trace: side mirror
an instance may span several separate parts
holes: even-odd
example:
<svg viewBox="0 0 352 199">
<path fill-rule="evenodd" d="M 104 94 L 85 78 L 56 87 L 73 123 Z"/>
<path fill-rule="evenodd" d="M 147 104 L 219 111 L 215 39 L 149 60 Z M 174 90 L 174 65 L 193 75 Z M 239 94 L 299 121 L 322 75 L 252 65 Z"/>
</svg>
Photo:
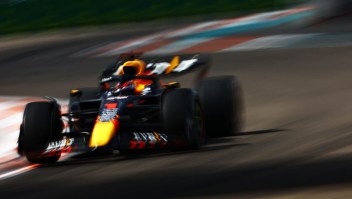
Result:
<svg viewBox="0 0 352 199">
<path fill-rule="evenodd" d="M 181 87 L 180 83 L 176 82 L 172 82 L 167 84 L 164 86 L 168 89 L 172 89 L 179 88 Z"/>
<path fill-rule="evenodd" d="M 83 94 L 82 93 L 80 90 L 74 89 L 70 91 L 70 96 L 73 97 L 79 97 Z"/>
</svg>

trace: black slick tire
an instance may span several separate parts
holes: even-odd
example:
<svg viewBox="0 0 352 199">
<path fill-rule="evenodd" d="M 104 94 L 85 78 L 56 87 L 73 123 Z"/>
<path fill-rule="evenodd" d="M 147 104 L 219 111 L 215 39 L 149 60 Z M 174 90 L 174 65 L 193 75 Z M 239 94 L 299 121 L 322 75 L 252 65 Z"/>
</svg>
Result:
<svg viewBox="0 0 352 199">
<path fill-rule="evenodd" d="M 162 113 L 164 126 L 167 132 L 176 135 L 183 137 L 186 141 L 186 149 L 196 149 L 200 147 L 204 144 L 205 138 L 205 132 L 204 128 L 203 115 L 200 103 L 196 94 L 193 90 L 185 88 L 181 88 L 179 89 L 171 90 L 164 95 L 162 105 Z"/>
<path fill-rule="evenodd" d="M 242 113 L 243 109 L 242 98 L 242 91 L 239 83 L 235 77 L 231 76 L 221 76 L 217 77 L 212 77 L 206 78 L 200 81 L 197 85 L 196 89 L 200 98 L 200 101 L 203 108 L 205 120 L 205 126 L 207 135 L 214 137 L 229 136 L 241 131 L 242 130 L 243 118 Z"/>
<path fill-rule="evenodd" d="M 47 156 L 42 156 L 42 153 L 45 149 L 50 141 L 60 140 L 63 124 L 60 118 L 60 107 L 56 103 L 52 102 L 33 102 L 28 104 L 27 103 L 24 113 L 23 121 L 22 125 L 23 139 L 23 151 L 28 160 L 33 163 L 54 163 L 60 158 L 61 154 L 59 153 L 49 157 Z"/>
</svg>

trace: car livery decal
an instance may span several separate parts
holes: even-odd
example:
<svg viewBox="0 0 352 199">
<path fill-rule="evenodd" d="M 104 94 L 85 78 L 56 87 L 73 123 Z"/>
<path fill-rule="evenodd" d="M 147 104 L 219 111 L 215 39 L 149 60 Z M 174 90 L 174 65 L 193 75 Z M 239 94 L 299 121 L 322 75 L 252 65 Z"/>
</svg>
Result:
<svg viewBox="0 0 352 199">
<path fill-rule="evenodd" d="M 137 149 L 154 148 L 156 147 L 163 148 L 167 145 L 168 141 L 168 137 L 167 135 L 163 133 L 151 132 L 133 132 L 132 134 L 133 136 L 131 140 L 130 139 L 129 148 L 132 149 Z"/>
<path fill-rule="evenodd" d="M 61 140 L 50 142 L 49 143 L 45 150 L 44 150 L 43 154 L 53 153 L 58 152 L 68 152 L 72 150 L 72 146 L 74 142 L 74 138 L 64 138 Z"/>
</svg>

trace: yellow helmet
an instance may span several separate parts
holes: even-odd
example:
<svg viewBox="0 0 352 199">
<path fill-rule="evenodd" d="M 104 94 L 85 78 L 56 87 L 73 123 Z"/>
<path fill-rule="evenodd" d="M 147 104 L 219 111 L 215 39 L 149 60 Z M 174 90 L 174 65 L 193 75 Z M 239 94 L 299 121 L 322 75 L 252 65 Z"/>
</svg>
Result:
<svg viewBox="0 0 352 199">
<path fill-rule="evenodd" d="M 145 66 L 146 65 L 144 61 L 137 59 L 136 59 L 132 61 L 127 61 L 122 65 L 120 70 L 119 71 L 118 75 L 129 74 L 131 74 L 138 75 L 143 73 Z"/>
</svg>

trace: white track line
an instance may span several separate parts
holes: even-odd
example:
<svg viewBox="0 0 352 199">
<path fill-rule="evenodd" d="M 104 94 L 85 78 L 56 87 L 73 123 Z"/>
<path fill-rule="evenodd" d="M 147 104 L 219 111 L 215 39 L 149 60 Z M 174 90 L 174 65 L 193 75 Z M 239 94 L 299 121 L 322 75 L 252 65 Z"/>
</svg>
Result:
<svg viewBox="0 0 352 199">
<path fill-rule="evenodd" d="M 235 45 L 231 47 L 230 47 L 220 51 L 222 52 L 235 51 L 243 51 L 258 50 L 262 49 L 279 48 L 287 47 L 294 43 L 320 34 L 288 34 L 286 35 L 282 35 L 268 36 L 255 39 Z"/>
<path fill-rule="evenodd" d="M 9 101 L 4 102 L 0 102 L 0 111 L 1 111 L 11 108 L 18 106 L 21 106 L 25 104 L 25 103 L 20 101 L 20 99 L 15 100 L 11 100 L 11 102 L 9 98 Z"/>
<path fill-rule="evenodd" d="M 27 172 L 36 168 L 40 165 L 38 164 L 35 164 L 31 165 L 21 168 L 8 172 L 1 174 L 0 175 L 0 180 L 3 180 L 7 178 L 11 177 Z"/>
<path fill-rule="evenodd" d="M 209 21 L 211 22 L 206 22 L 198 24 L 193 25 L 185 28 L 180 29 L 170 33 L 165 36 L 167 38 L 171 38 L 184 36 L 189 34 L 194 33 L 207 28 L 218 24 L 222 22 L 223 21 Z"/>
<path fill-rule="evenodd" d="M 22 117 L 23 117 L 23 113 L 21 112 L 17 113 L 16 113 L 6 118 L 7 119 L 0 120 L 0 129 L 1 129 L 17 124 L 21 123 Z"/>
<path fill-rule="evenodd" d="M 18 124 L 18 128 L 22 120 L 22 116 L 23 114 L 21 109 L 18 109 L 18 111 L 14 111 L 5 118 L 0 120 L 0 180 L 6 179 L 29 171 L 34 169 L 40 166 L 39 164 L 35 164 L 29 165 L 25 158 L 20 158 L 16 151 L 18 135 L 19 131 L 14 129 L 14 125 Z M 0 99 L 5 101 L 0 102 L 0 111 L 4 111 L 11 108 L 21 107 L 25 107 L 26 103 L 42 99 L 39 97 L 18 97 L 4 96 L 0 96 Z M 57 99 L 59 104 L 62 106 L 62 111 L 67 111 L 67 106 L 68 100 L 62 99 Z M 60 161 L 66 160 L 68 156 L 64 153 Z M 11 169 L 11 166 L 13 170 L 7 171 L 5 170 Z M 22 167 L 18 166 L 22 165 Z"/>
<path fill-rule="evenodd" d="M 17 143 L 19 131 L 20 130 L 12 132 L 8 132 L 5 134 L 1 134 L 0 147 L 0 158 L 4 157 L 2 156 L 6 156 L 10 153 L 8 152 L 14 152 L 17 146 Z M 15 155 L 14 159 L 16 157 Z M 1 160 L 0 162 L 1 164 Z"/>
<path fill-rule="evenodd" d="M 165 46 L 152 51 L 145 53 L 148 54 L 152 55 L 155 54 L 162 54 L 175 53 L 191 47 L 196 45 L 202 43 L 206 42 L 210 40 L 212 40 L 215 38 L 194 38 L 196 39 L 191 39 L 181 40 L 177 41 Z"/>
<path fill-rule="evenodd" d="M 32 165 L 25 166 L 21 168 L 20 168 L 0 174 L 0 180 L 2 180 L 19 175 L 26 172 L 30 171 L 37 168 L 41 166 L 41 164 L 30 164 Z M 64 161 L 69 158 L 75 155 L 80 154 L 78 153 L 70 153 L 68 154 L 64 153 L 63 155 L 62 153 L 60 160 L 59 158 L 59 162 Z M 21 158 L 19 159 L 23 159 L 25 158 Z"/>
</svg>

